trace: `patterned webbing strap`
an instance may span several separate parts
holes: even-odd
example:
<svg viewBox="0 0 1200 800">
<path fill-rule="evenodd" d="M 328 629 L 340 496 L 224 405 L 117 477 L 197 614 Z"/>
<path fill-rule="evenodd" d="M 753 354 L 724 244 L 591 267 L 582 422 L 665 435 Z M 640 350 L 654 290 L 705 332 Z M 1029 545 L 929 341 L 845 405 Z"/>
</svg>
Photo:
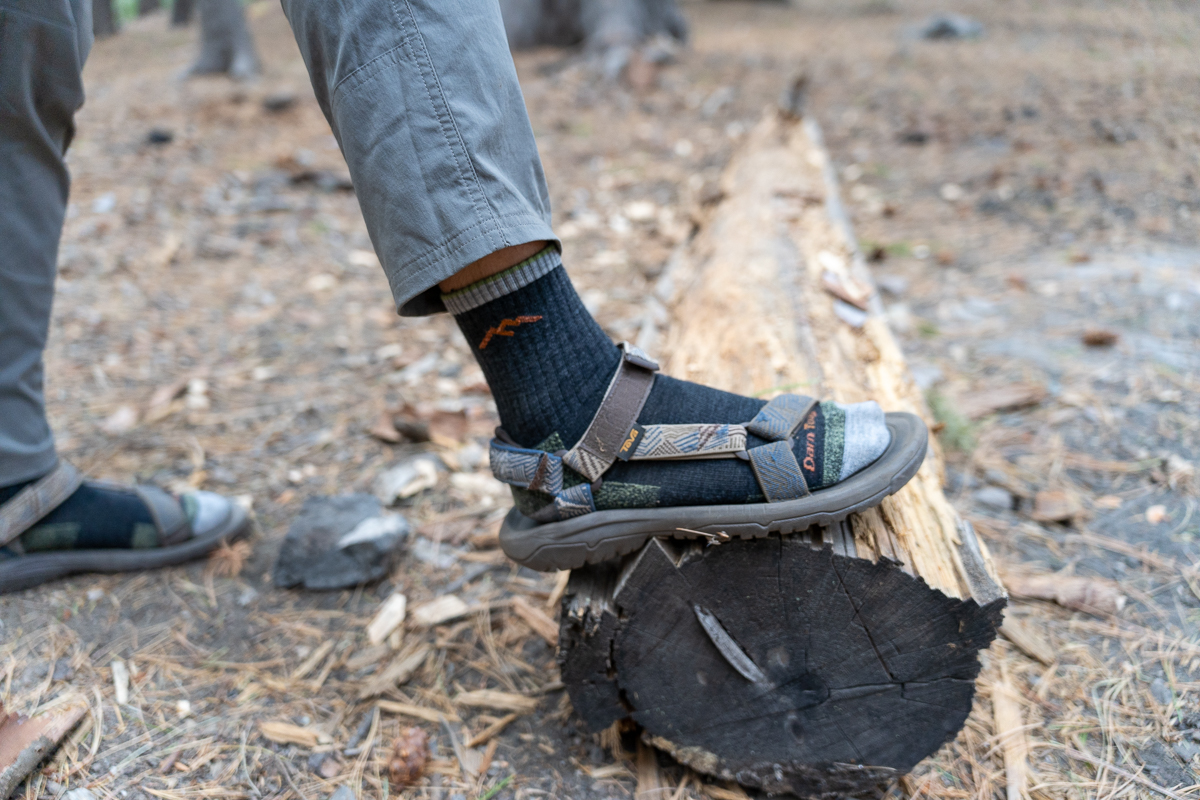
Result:
<svg viewBox="0 0 1200 800">
<path fill-rule="evenodd" d="M 61 460 L 51 472 L 23 489 L 0 507 L 0 547 L 8 545 L 71 496 L 83 482 L 83 475 L 68 462 Z"/>
<path fill-rule="evenodd" d="M 769 444 L 751 448 L 748 452 L 752 469 L 768 502 L 779 502 L 805 496 L 811 494 L 791 446 L 791 439 L 817 403 L 816 399 L 802 395 L 786 394 L 775 397 L 766 404 L 746 427 L 748 432 L 768 440 Z"/>
<path fill-rule="evenodd" d="M 817 403 L 816 399 L 804 395 L 784 394 L 771 399 L 746 426 L 748 432 L 769 441 L 789 441 L 795 432 L 804 422 L 809 413 Z"/>
<path fill-rule="evenodd" d="M 589 426 L 578 443 L 562 456 L 563 462 L 590 481 L 598 480 L 619 457 L 620 450 L 634 428 L 639 414 L 652 388 L 655 374 L 659 366 L 653 359 L 631 344 L 623 341 L 619 346 L 622 353 L 622 360 Z"/>
</svg>

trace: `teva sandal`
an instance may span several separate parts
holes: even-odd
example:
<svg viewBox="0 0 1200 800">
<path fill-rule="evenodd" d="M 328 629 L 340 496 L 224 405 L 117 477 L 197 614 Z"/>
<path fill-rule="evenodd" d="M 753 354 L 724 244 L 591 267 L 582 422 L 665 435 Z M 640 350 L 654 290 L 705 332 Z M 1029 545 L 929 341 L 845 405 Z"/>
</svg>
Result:
<svg viewBox="0 0 1200 800">
<path fill-rule="evenodd" d="M 658 363 L 635 347 L 622 342 L 622 360 L 593 419 L 579 442 L 569 450 L 553 453 L 515 446 L 499 428 L 490 446 L 490 463 L 494 476 L 507 484 L 552 496 L 553 501 L 529 517 L 512 508 L 498 533 L 503 551 L 514 560 L 535 570 L 569 569 L 612 559 L 636 550 L 651 537 L 693 538 L 719 534 L 746 539 L 802 531 L 812 526 L 834 524 L 854 512 L 874 507 L 903 487 L 919 469 L 927 449 L 928 431 L 920 417 L 907 413 L 886 413 L 885 419 L 891 438 L 884 452 L 868 466 L 830 487 L 810 493 L 790 442 L 818 401 L 789 393 L 770 400 L 749 423 L 640 425 L 636 421 L 652 388 Z M 762 503 L 596 510 L 593 499 L 603 475 L 618 460 L 709 459 L 738 458 L 748 461 L 768 502 Z M 583 482 L 564 485 L 564 467 L 582 476 Z M 747 449 L 747 433 L 769 442 Z"/>
<path fill-rule="evenodd" d="M 122 487 L 102 482 L 88 482 L 110 489 L 134 493 L 147 505 L 158 533 L 160 546 L 142 549 L 118 549 L 64 550 L 24 553 L 18 538 L 73 494 L 85 482 L 81 472 L 61 459 L 56 468 L 0 506 L 0 594 L 20 590 L 76 573 L 109 573 L 148 570 L 180 564 L 203 556 L 221 544 L 242 537 L 250 531 L 250 521 L 246 511 L 225 497 L 206 491 L 189 492 L 178 499 L 158 488 L 149 486 Z"/>
</svg>

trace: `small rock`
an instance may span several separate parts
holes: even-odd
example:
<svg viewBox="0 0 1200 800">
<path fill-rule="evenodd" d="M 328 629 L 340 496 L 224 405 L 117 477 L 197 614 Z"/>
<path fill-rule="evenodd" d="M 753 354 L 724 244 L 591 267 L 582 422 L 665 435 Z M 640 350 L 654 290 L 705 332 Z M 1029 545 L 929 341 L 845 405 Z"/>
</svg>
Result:
<svg viewBox="0 0 1200 800">
<path fill-rule="evenodd" d="M 959 14 L 946 13 L 933 15 L 919 28 L 918 34 L 921 38 L 929 40 L 953 40 L 980 37 L 983 33 L 983 25 L 978 21 Z"/>
<path fill-rule="evenodd" d="M 1146 519 L 1150 524 L 1157 525 L 1164 521 L 1168 517 L 1165 505 L 1153 505 L 1148 507 L 1145 513 Z"/>
<path fill-rule="evenodd" d="M 1110 330 L 1099 328 L 1087 328 L 1081 336 L 1081 341 L 1086 345 L 1090 347 L 1109 347 L 1115 344 L 1119 338 L 1119 334 Z"/>
<path fill-rule="evenodd" d="M 1173 693 L 1163 678 L 1159 677 L 1153 680 L 1150 687 L 1151 693 L 1157 702 L 1163 705 L 1169 705 L 1173 699 Z"/>
<path fill-rule="evenodd" d="M 380 579 L 388 573 L 399 548 L 408 536 L 410 527 L 403 515 L 386 513 L 374 497 L 363 493 L 333 497 L 308 498 L 285 537 L 273 575 L 275 585 L 284 588 L 302 586 L 307 589 L 322 590 L 350 587 Z"/>
<path fill-rule="evenodd" d="M 106 418 L 101 427 L 104 432 L 111 435 L 119 435 L 127 432 L 136 427 L 139 417 L 137 410 L 130 405 L 122 405 Z"/>
<path fill-rule="evenodd" d="M 286 91 L 279 91 L 266 96 L 262 101 L 262 106 L 267 112 L 278 113 L 284 111 L 290 108 L 297 102 L 297 98 L 296 94 Z"/>
<path fill-rule="evenodd" d="M 239 595 L 236 601 L 240 607 L 245 607 L 249 605 L 257 599 L 259 595 L 258 591 L 251 586 L 247 586 Z"/>
<path fill-rule="evenodd" d="M 63 800 L 97 800 L 96 795 L 87 789 L 83 788 L 78 788 L 69 791 L 63 796 Z"/>
<path fill-rule="evenodd" d="M 435 461 L 429 456 L 419 456 L 407 460 L 379 475 L 375 482 L 375 493 L 381 503 L 389 506 L 398 500 L 409 498 L 437 484 L 437 469 Z"/>
<path fill-rule="evenodd" d="M 1194 758 L 1200 755 L 1200 746 L 1192 743 L 1185 740 L 1181 740 L 1173 745 L 1173 749 L 1177 755 L 1186 762 L 1190 762 Z"/>
<path fill-rule="evenodd" d="M 1064 491 L 1040 491 L 1035 495 L 1033 511 L 1031 515 L 1034 520 L 1042 522 L 1069 522 L 1082 511 L 1082 507 L 1077 497 L 1072 493 Z"/>
<path fill-rule="evenodd" d="M 883 291 L 893 296 L 898 297 L 904 294 L 907 290 L 909 285 L 909 281 L 903 277 L 895 275 L 881 275 L 876 278 L 876 282 Z M 877 260 L 883 260 L 882 257 Z M 882 251 L 886 254 L 886 250 Z"/>
<path fill-rule="evenodd" d="M 55 662 L 52 677 L 52 681 L 69 681 L 74 675 L 74 671 L 70 664 L 69 658 L 60 658 Z"/>
<path fill-rule="evenodd" d="M 458 559 L 452 549 L 442 544 L 419 536 L 410 547 L 410 554 L 418 560 L 440 570 L 448 569 L 457 563 Z"/>
<path fill-rule="evenodd" d="M 346 785 L 340 786 L 328 800 L 356 800 L 354 792 Z"/>
<path fill-rule="evenodd" d="M 999 511 L 1011 511 L 1014 506 L 1014 499 L 1012 494 L 1007 490 L 997 486 L 986 486 L 974 492 L 972 498 L 976 504 Z"/>
<path fill-rule="evenodd" d="M 153 128 L 147 134 L 145 140 L 148 145 L 162 146 L 170 143 L 174 140 L 174 135 L 172 131 L 164 128 Z"/>
</svg>

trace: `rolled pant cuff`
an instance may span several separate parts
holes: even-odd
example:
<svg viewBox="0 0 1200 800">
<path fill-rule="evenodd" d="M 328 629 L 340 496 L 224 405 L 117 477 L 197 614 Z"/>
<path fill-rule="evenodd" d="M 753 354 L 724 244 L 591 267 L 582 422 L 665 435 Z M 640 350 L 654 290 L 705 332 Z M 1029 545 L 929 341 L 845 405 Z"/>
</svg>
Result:
<svg viewBox="0 0 1200 800">
<path fill-rule="evenodd" d="M 497 246 L 497 233 L 481 224 L 464 229 L 416 259 L 396 265 L 383 264 L 401 316 L 423 316 L 446 311 L 438 284 L 472 263 L 506 247 L 536 241 L 549 241 L 561 251 L 561 244 L 545 220 L 535 214 L 521 214 L 501 219 L 503 244 Z"/>
</svg>

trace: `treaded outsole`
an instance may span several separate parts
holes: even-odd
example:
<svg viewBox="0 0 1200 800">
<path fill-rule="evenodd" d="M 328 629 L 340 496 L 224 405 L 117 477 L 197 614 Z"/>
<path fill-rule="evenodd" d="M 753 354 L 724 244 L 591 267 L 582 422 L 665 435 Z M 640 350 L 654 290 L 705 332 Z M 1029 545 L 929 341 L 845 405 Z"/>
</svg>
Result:
<svg viewBox="0 0 1200 800">
<path fill-rule="evenodd" d="M 850 515 L 879 505 L 885 497 L 895 494 L 912 479 L 922 464 L 927 450 L 928 432 L 920 418 L 911 414 L 891 413 L 886 415 L 892 434 L 892 444 L 876 462 L 845 482 L 856 481 L 866 485 L 867 492 L 834 509 L 827 509 L 769 519 L 790 505 L 803 505 L 827 491 L 831 492 L 842 484 L 815 493 L 807 498 L 776 504 L 756 504 L 752 506 L 701 506 L 640 510 L 643 518 L 623 525 L 621 521 L 603 522 L 572 534 L 564 541 L 552 541 L 557 536 L 563 536 L 563 528 L 590 517 L 639 516 L 629 511 L 598 512 L 571 520 L 539 525 L 513 508 L 506 517 L 500 531 L 500 544 L 510 558 L 534 570 L 574 569 L 589 564 L 616 559 L 635 551 L 651 538 L 664 535 L 677 539 L 695 539 L 720 532 L 731 538 L 746 539 L 762 538 L 774 533 L 791 534 L 840 522 Z M 724 511 L 731 514 L 760 513 L 763 520 L 694 522 L 695 518 L 719 516 Z M 894 469 L 884 482 L 874 474 L 890 466 Z M 912 450 L 894 465 L 896 451 Z M 637 528 L 621 534 L 620 527 Z"/>
<path fill-rule="evenodd" d="M 203 537 L 196 537 L 178 545 L 142 550 L 126 550 L 122 549 L 63 551 L 30 554 L 0 561 L 0 595 L 30 588 L 49 581 L 84 573 L 116 573 L 149 570 L 179 565 L 202 557 L 216 548 L 224 541 L 233 541 L 250 534 L 251 522 L 247 511 L 233 504 L 229 519 L 221 526 Z"/>
</svg>

